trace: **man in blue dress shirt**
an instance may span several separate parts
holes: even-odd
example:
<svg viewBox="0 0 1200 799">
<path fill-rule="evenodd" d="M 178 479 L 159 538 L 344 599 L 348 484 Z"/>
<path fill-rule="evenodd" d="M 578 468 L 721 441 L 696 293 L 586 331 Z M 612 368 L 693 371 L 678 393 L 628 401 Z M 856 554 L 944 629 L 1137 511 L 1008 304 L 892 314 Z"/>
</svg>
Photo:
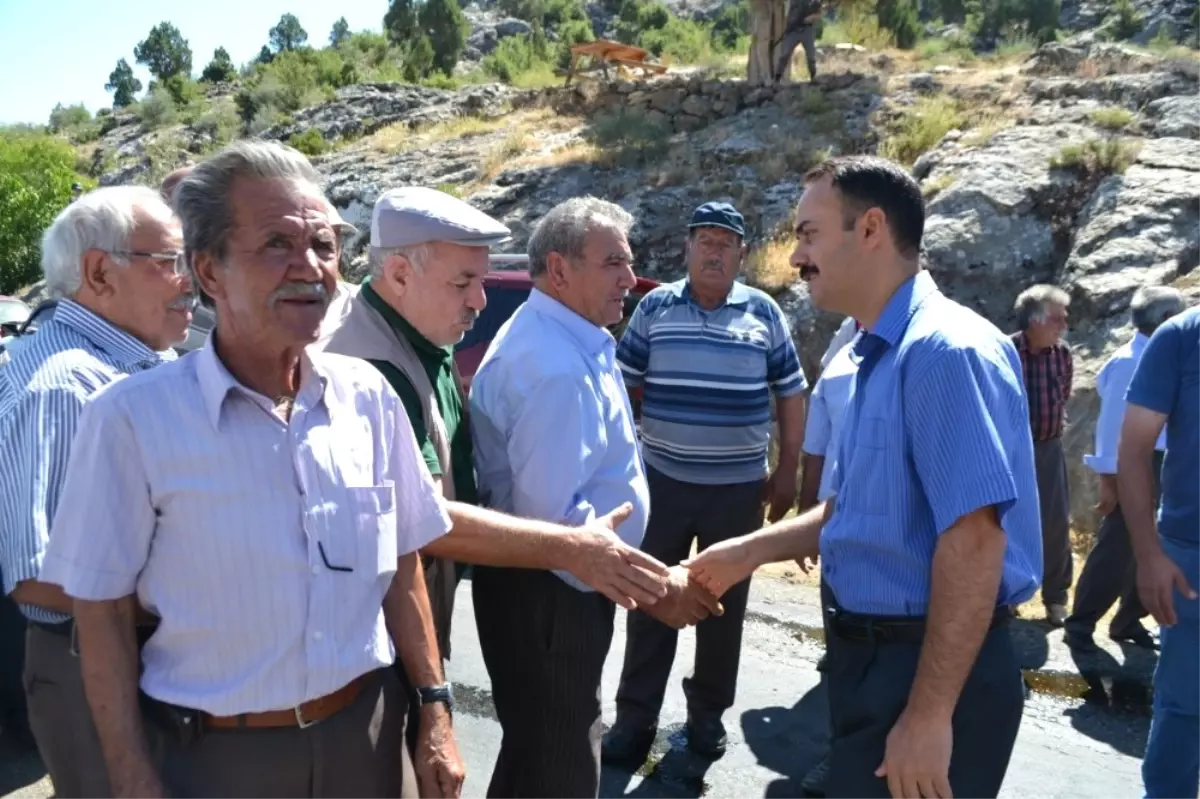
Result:
<svg viewBox="0 0 1200 799">
<path fill-rule="evenodd" d="M 1138 594 L 1147 611 L 1162 625 L 1160 636 L 1161 653 L 1154 677 L 1153 718 L 1143 764 L 1143 777 L 1147 797 L 1197 796 L 1200 785 L 1200 605 L 1195 589 L 1200 585 L 1200 341 L 1200 308 L 1191 308 L 1161 325 L 1150 339 L 1129 388 L 1118 453 L 1118 497 L 1126 519 L 1136 561 Z M 1161 503 L 1155 518 L 1153 459 L 1156 442 L 1165 425 L 1167 439 L 1161 474 Z"/>
<path fill-rule="evenodd" d="M 761 564 L 819 555 L 829 592 L 828 681 L 832 722 L 828 796 L 997 796 L 1021 721 L 1024 697 L 1021 673 L 1007 626 L 1009 606 L 1028 600 L 1037 590 L 1043 558 L 1032 443 L 1019 357 L 1011 339 L 982 317 L 944 296 L 918 262 L 925 213 L 919 186 L 900 166 L 872 157 L 849 157 L 826 162 L 810 172 L 795 215 L 797 245 L 792 257 L 818 308 L 854 316 L 865 328 L 852 349 L 859 366 L 837 453 L 832 497 L 797 517 L 714 547 L 687 562 L 697 579 L 718 595 Z"/>
<path fill-rule="evenodd" d="M 633 511 L 614 531 L 628 546 L 640 547 L 649 515 L 649 492 L 627 395 L 616 358 L 616 342 L 606 328 L 622 319 L 625 296 L 636 285 L 627 235 L 633 218 L 619 206 L 590 197 L 571 199 L 553 208 L 539 223 L 528 243 L 529 269 L 534 285 L 529 298 L 500 329 L 475 374 L 469 401 L 481 504 L 518 516 L 582 526 L 628 503 Z M 481 648 L 503 737 L 487 796 L 596 797 L 599 788 L 601 715 L 599 694 L 602 671 L 613 633 L 615 603 L 568 572 L 475 566 L 472 593 Z M 715 598 L 689 583 L 686 569 L 676 566 L 655 607 L 665 613 L 697 594 L 706 596 L 711 611 L 720 611 Z"/>
<path fill-rule="evenodd" d="M 1101 403 L 1095 433 L 1095 453 L 1084 458 L 1085 462 L 1099 477 L 1099 498 L 1097 510 L 1103 515 L 1095 542 L 1077 582 L 1072 611 L 1065 624 L 1065 640 L 1074 650 L 1095 653 L 1098 649 L 1093 637 L 1096 625 L 1119 598 L 1121 605 L 1109 624 L 1109 637 L 1115 641 L 1156 649 L 1158 645 L 1140 620 L 1146 613 L 1137 596 L 1135 562 L 1124 515 L 1117 499 L 1117 465 L 1118 443 L 1126 407 L 1126 392 L 1151 335 L 1164 322 L 1184 310 L 1184 301 L 1178 290 L 1160 285 L 1140 288 L 1129 303 L 1135 332 L 1133 338 L 1114 353 L 1097 374 L 1096 389 Z M 1164 430 L 1156 444 L 1154 456 L 1155 503 L 1158 495 L 1158 481 L 1166 442 Z"/>
</svg>

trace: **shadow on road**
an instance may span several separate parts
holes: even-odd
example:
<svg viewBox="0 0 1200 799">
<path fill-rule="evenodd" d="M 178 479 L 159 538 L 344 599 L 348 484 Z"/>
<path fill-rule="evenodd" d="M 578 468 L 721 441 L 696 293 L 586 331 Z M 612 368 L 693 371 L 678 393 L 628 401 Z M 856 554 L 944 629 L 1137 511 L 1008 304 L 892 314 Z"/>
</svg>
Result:
<svg viewBox="0 0 1200 799">
<path fill-rule="evenodd" d="M 664 799 L 668 798 L 697 799 L 709 792 L 705 776 L 715 761 L 696 755 L 688 749 L 684 724 L 673 724 L 660 729 L 655 741 L 645 761 L 635 774 L 612 766 L 605 766 L 602 771 L 599 797 L 623 797 L 627 799 Z M 645 776 L 631 791 L 629 786 L 635 776 Z"/>
<path fill-rule="evenodd" d="M 1104 744 L 1125 755 L 1139 759 L 1144 757 L 1150 722 L 1149 714 L 1143 708 L 1136 711 L 1124 710 L 1113 710 L 1098 703 L 1088 703 L 1064 711 L 1072 725 L 1078 732 Z"/>
<path fill-rule="evenodd" d="M 828 747 L 829 723 L 826 682 L 824 678 L 791 708 L 771 707 L 746 711 L 742 717 L 743 733 L 747 744 L 761 765 L 781 775 L 783 779 L 776 780 L 769 784 L 764 797 L 793 797 L 806 795 L 801 786 L 802 781 L 811 769 L 818 764 Z"/>
<path fill-rule="evenodd" d="M 13 740 L 12 736 L 0 734 L 0 796 L 5 796 L 40 781 L 47 773 L 37 753 Z"/>
</svg>

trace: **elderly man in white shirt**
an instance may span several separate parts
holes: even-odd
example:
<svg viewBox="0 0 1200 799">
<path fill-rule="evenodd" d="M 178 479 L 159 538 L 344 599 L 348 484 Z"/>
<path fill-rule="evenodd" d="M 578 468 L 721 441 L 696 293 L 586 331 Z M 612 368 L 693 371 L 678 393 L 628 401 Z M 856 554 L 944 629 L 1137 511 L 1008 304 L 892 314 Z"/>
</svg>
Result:
<svg viewBox="0 0 1200 799">
<path fill-rule="evenodd" d="M 1097 375 L 1096 388 L 1101 405 L 1095 431 L 1095 453 L 1084 457 L 1085 464 L 1099 476 L 1099 500 L 1097 509 L 1103 517 L 1096 538 L 1095 544 L 1086 561 L 1077 585 L 1071 614 L 1065 621 L 1064 639 L 1072 648 L 1082 652 L 1095 652 L 1098 648 L 1093 638 L 1096 625 L 1119 598 L 1121 605 L 1108 626 L 1111 640 L 1157 649 L 1157 642 L 1140 621 L 1147 614 L 1139 599 L 1136 583 L 1136 564 L 1125 519 L 1117 499 L 1117 458 L 1119 438 L 1126 407 L 1126 391 L 1151 335 L 1166 320 L 1184 310 L 1185 304 L 1181 293 L 1169 287 L 1143 287 L 1134 294 L 1130 308 L 1135 333 L 1132 339 L 1114 353 Z M 1166 443 L 1164 430 L 1157 442 L 1154 463 L 1155 476 L 1160 472 Z"/>
<path fill-rule="evenodd" d="M 273 143 L 239 141 L 196 167 L 180 181 L 173 194 L 194 278 L 216 305 L 216 330 L 202 349 L 159 369 L 130 377 L 98 395 L 83 412 L 42 576 L 74 598 L 85 688 L 116 795 L 232 796 L 415 795 L 402 736 L 407 702 L 390 667 L 397 651 L 417 688 L 445 688 L 417 549 L 447 532 L 451 522 L 421 457 L 403 404 L 372 366 L 354 359 L 310 351 L 335 288 L 337 242 L 316 172 L 298 151 Z M 423 795 L 458 796 L 463 776 L 446 705 L 434 696 L 421 714 L 422 742 L 416 767 Z M 133 623 L 139 603 L 162 620 L 144 648 L 140 688 Z"/>
</svg>

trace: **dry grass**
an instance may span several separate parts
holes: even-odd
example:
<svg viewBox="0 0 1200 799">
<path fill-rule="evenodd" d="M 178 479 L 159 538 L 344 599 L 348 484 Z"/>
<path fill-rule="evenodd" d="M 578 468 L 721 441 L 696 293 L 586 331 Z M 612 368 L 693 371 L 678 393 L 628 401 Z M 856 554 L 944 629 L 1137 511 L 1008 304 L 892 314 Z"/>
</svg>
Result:
<svg viewBox="0 0 1200 799">
<path fill-rule="evenodd" d="M 547 153 L 532 155 L 520 159 L 520 165 L 532 167 L 559 167 L 574 164 L 585 164 L 596 163 L 601 160 L 602 154 L 594 145 L 581 141 L 555 149 Z"/>
<path fill-rule="evenodd" d="M 934 146 L 951 130 L 963 126 L 965 118 L 957 103 L 949 97 L 937 96 L 923 99 L 904 111 L 896 122 L 891 126 L 892 130 L 879 146 L 879 155 L 906 165 L 911 165 L 923 154 Z"/>
<path fill-rule="evenodd" d="M 926 180 L 921 186 L 922 193 L 926 201 L 931 200 L 953 183 L 957 176 L 950 172 L 944 172 L 936 177 Z"/>
<path fill-rule="evenodd" d="M 795 245 L 790 235 L 790 223 L 781 226 L 774 236 L 753 250 L 748 257 L 744 270 L 747 283 L 770 293 L 777 293 L 787 288 L 797 280 L 797 271 L 790 263 L 790 257 Z"/>
<path fill-rule="evenodd" d="M 507 167 L 511 166 L 535 144 L 534 140 L 522 130 L 518 128 L 510 131 L 500 143 L 487 154 L 481 165 L 480 183 L 489 183 Z"/>
<path fill-rule="evenodd" d="M 1066 146 L 1050 159 L 1050 165 L 1055 168 L 1069 168 L 1107 174 L 1121 174 L 1136 160 L 1141 148 L 1140 142 L 1114 137 L 1107 137 L 1102 139 L 1093 139 L 1081 144 L 1070 144 Z"/>
<path fill-rule="evenodd" d="M 1012 117 L 1001 114 L 986 114 L 964 134 L 961 143 L 967 146 L 981 146 L 989 142 L 994 135 L 1013 126 L 1016 122 Z"/>
<path fill-rule="evenodd" d="M 1135 115 L 1126 108 L 1118 106 L 1112 106 L 1096 110 L 1089 114 L 1090 120 L 1097 126 L 1110 131 L 1120 131 L 1130 126 L 1135 121 Z"/>
</svg>

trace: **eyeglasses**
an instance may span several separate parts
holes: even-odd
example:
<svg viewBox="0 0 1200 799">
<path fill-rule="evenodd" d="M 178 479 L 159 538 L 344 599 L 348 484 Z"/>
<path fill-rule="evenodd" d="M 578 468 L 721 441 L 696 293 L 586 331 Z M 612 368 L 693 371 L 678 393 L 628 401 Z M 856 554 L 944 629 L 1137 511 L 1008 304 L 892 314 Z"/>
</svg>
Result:
<svg viewBox="0 0 1200 799">
<path fill-rule="evenodd" d="M 322 542 L 318 540 L 318 548 L 323 562 L 326 568 L 332 571 L 343 572 L 352 572 L 355 570 L 351 567 L 341 566 L 336 566 L 331 564 L 328 559 Z"/>
<path fill-rule="evenodd" d="M 176 274 L 184 274 L 186 267 L 185 253 L 181 251 L 155 252 L 120 250 L 108 251 L 110 255 L 125 257 L 142 257 L 153 261 L 161 268 L 169 268 Z"/>
</svg>

